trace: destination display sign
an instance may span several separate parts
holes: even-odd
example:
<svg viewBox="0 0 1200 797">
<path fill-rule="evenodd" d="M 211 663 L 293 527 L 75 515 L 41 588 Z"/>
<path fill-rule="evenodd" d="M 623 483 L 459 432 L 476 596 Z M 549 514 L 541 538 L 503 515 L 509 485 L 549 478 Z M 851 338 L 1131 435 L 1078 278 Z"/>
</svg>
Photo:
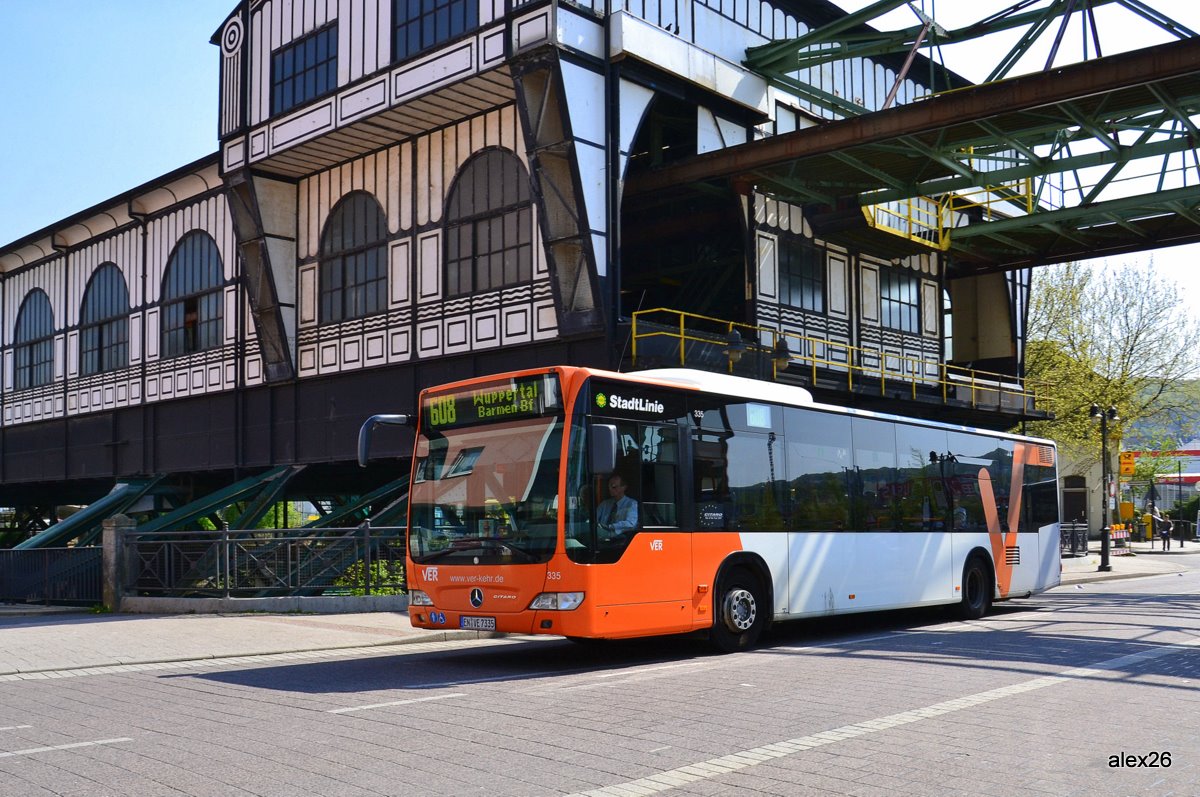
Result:
<svg viewBox="0 0 1200 797">
<path fill-rule="evenodd" d="M 557 377 L 551 373 L 513 379 L 498 380 L 455 391 L 426 396 L 422 402 L 422 419 L 424 427 L 429 430 L 442 430 L 464 426 L 536 417 L 561 411 L 562 401 Z"/>
</svg>

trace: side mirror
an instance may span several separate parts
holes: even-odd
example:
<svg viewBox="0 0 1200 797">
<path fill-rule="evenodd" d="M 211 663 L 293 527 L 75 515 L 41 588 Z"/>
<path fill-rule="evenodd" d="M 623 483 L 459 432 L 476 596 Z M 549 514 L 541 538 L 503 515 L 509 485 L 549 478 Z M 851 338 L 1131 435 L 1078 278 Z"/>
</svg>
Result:
<svg viewBox="0 0 1200 797">
<path fill-rule="evenodd" d="M 370 434 L 376 424 L 411 426 L 415 424 L 415 416 L 403 415 L 381 415 L 373 415 L 360 427 L 358 442 L 358 464 L 362 467 L 366 467 L 369 456 Z"/>
<path fill-rule="evenodd" d="M 590 431 L 589 450 L 590 454 L 589 459 L 590 469 L 593 474 L 608 474 L 613 472 L 616 466 L 618 434 L 616 426 L 612 424 L 591 424 Z"/>
</svg>

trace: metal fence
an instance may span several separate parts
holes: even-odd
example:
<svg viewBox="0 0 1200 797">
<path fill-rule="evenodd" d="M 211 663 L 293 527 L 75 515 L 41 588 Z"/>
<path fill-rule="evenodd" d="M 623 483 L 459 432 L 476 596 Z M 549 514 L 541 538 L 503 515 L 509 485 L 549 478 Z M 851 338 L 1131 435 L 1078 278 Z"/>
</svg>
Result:
<svg viewBox="0 0 1200 797">
<path fill-rule="evenodd" d="M 376 595 L 399 594 L 405 590 L 405 529 L 401 527 L 372 527 L 365 525 L 347 529 L 297 530 L 181 532 L 125 532 L 122 540 L 121 579 L 125 594 L 161 597 L 264 597 L 304 595 Z"/>
<path fill-rule="evenodd" d="M 1088 525 L 1084 523 L 1063 522 L 1060 526 L 1060 554 L 1066 556 L 1086 555 L 1088 551 Z"/>
<path fill-rule="evenodd" d="M 102 552 L 100 547 L 72 547 L 68 548 L 45 548 L 25 550 L 0 550 L 0 602 L 37 603 L 92 606 L 102 602 Z"/>
</svg>

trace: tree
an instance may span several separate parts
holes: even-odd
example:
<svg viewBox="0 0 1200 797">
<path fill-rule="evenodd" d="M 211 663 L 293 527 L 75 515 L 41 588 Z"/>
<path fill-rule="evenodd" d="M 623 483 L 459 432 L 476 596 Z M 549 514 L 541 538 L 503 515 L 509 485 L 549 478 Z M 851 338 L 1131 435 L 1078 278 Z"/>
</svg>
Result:
<svg viewBox="0 0 1200 797">
<path fill-rule="evenodd" d="M 1098 459 L 1097 429 L 1089 414 L 1090 405 L 1116 406 L 1121 419 L 1108 427 L 1117 440 L 1123 428 L 1134 421 L 1168 417 L 1196 404 L 1196 390 L 1180 390 L 1180 384 L 1200 374 L 1200 362 L 1193 342 L 1199 340 L 1200 324 L 1187 313 L 1179 299 L 1180 287 L 1157 277 L 1153 269 L 1107 268 L 1100 272 L 1074 263 L 1035 269 L 1027 325 L 1026 372 L 1029 382 L 1038 388 L 1038 407 L 1054 412 L 1055 420 L 1028 423 L 1027 432 L 1048 437 L 1079 453 L 1083 462 Z"/>
<path fill-rule="evenodd" d="M 1131 492 L 1134 498 L 1144 498 L 1159 506 L 1163 506 L 1161 488 L 1157 486 L 1161 477 L 1175 475 L 1182 461 L 1177 452 L 1177 443 L 1174 439 L 1158 438 L 1153 440 L 1151 445 L 1140 447 L 1141 455 L 1137 457 L 1134 473 L 1130 481 Z M 1156 492 L 1151 494 L 1152 485 Z"/>
</svg>

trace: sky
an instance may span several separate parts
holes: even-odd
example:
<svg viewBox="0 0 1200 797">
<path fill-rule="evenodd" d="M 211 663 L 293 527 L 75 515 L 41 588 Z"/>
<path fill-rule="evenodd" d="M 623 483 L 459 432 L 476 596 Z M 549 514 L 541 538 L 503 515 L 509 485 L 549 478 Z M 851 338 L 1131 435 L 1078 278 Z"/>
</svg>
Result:
<svg viewBox="0 0 1200 797">
<path fill-rule="evenodd" d="M 208 41 L 237 4 L 233 0 L 0 0 L 6 45 L 0 49 L 0 105 L 6 116 L 0 130 L 0 245 L 6 244 L 216 151 L 219 48 Z"/>
<path fill-rule="evenodd" d="M 0 130 L 0 245 L 6 244 L 216 151 L 219 49 L 208 41 L 237 3 L 231 0 L 0 0 L 5 27 L 5 46 L 0 49 L 0 104 L 7 116 Z M 1111 259 L 1112 266 L 1143 268 L 1152 260 L 1157 275 L 1178 285 L 1190 316 L 1200 319 L 1200 245 L 1169 248 Z M 1167 39 L 1114 5 L 1099 10 L 1104 54 Z M 943 57 L 950 67 L 972 80 L 981 80 L 1006 47 L 989 39 L 986 58 L 980 44 L 945 49 Z M 914 4 L 951 30 L 963 21 L 952 16 L 968 7 L 975 16 L 980 6 L 999 8 L 1011 5 L 1011 0 L 913 0 Z M 1200 4 L 1192 0 L 1149 0 L 1148 5 L 1200 32 Z M 875 25 L 884 28 L 914 25 L 912 12 L 904 11 Z M 835 0 L 847 11 L 863 7 L 869 0 Z M 1023 67 L 1045 57 L 1044 51 L 1035 50 Z M 1063 54 L 1081 38 L 1077 31 L 1070 36 Z"/>
</svg>

